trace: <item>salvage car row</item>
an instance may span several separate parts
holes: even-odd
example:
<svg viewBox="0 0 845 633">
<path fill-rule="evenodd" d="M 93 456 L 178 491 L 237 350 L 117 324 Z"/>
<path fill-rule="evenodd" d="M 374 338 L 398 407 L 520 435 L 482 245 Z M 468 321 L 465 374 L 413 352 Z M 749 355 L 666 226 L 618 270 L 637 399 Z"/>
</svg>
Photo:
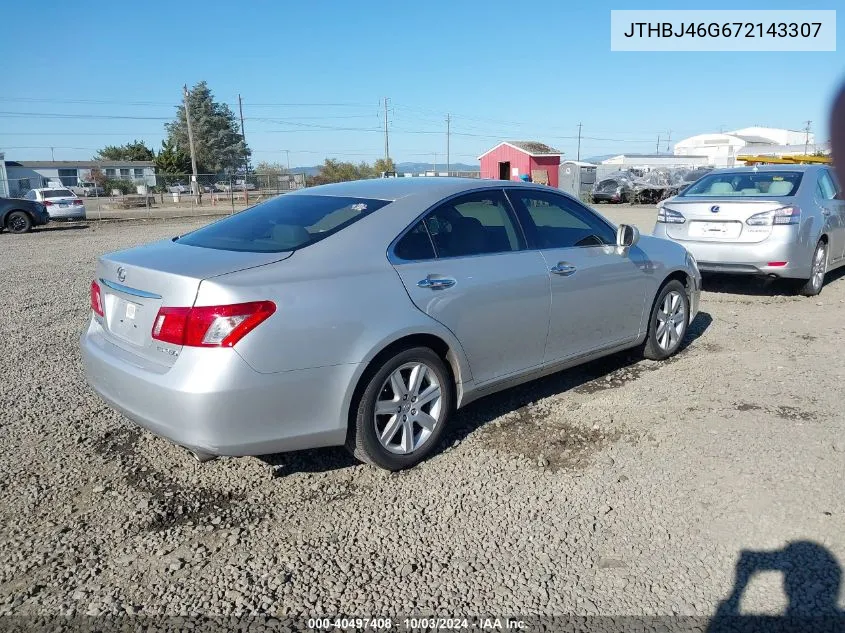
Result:
<svg viewBox="0 0 845 633">
<path fill-rule="evenodd" d="M 544 186 L 523 183 L 440 178 L 371 180 L 318 187 L 275 198 L 195 231 L 165 241 L 101 256 L 91 288 L 92 317 L 81 342 L 88 381 L 107 402 L 141 425 L 191 450 L 202 461 L 218 455 L 256 455 L 323 446 L 344 445 L 359 459 L 390 470 L 412 467 L 432 452 L 456 408 L 496 391 L 624 349 L 639 348 L 646 357 L 660 361 L 676 353 L 698 308 L 702 269 L 783 276 L 800 280 L 803 294 L 818 294 L 827 271 L 843 264 L 839 184 L 826 166 L 716 170 L 661 206 L 654 238 L 624 224 L 617 227 L 570 196 Z"/>
</svg>

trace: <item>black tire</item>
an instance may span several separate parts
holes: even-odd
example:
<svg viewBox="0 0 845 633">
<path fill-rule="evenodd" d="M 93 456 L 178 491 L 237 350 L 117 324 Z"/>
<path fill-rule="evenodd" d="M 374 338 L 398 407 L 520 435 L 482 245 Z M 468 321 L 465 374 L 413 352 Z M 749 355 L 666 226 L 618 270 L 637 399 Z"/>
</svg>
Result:
<svg viewBox="0 0 845 633">
<path fill-rule="evenodd" d="M 10 213 L 6 218 L 5 227 L 9 232 L 17 234 L 27 233 L 32 230 L 32 219 L 26 212 L 17 210 Z"/>
<path fill-rule="evenodd" d="M 797 292 L 802 295 L 808 297 L 817 296 L 821 292 L 824 285 L 824 279 L 827 268 L 828 246 L 824 241 L 819 240 L 814 250 L 811 262 L 811 278 L 804 280 L 800 280 L 797 285 Z M 821 261 L 821 269 L 817 268 L 818 261 Z"/>
<path fill-rule="evenodd" d="M 669 280 L 659 291 L 653 305 L 649 321 L 647 337 L 642 352 L 644 357 L 651 360 L 664 360 L 677 352 L 681 345 L 688 329 L 689 323 L 690 308 L 685 286 L 679 280 Z M 671 339 L 671 331 L 664 336 L 662 332 L 658 336 L 658 329 L 662 321 L 659 317 L 663 310 L 666 299 L 672 293 L 679 298 L 683 308 L 683 313 L 680 322 L 674 321 L 676 340 Z M 682 325 L 681 331 L 677 330 L 677 325 Z M 673 314 L 673 320 L 681 315 Z"/>
<path fill-rule="evenodd" d="M 454 379 L 442 359 L 430 349 L 425 347 L 414 347 L 397 353 L 383 361 L 374 373 L 364 377 L 365 385 L 352 413 L 346 447 L 357 459 L 391 471 L 395 471 L 412 467 L 425 459 L 438 444 L 454 408 Z M 411 372 L 402 367 L 413 364 L 424 365 L 440 386 L 440 395 L 435 417 L 436 421 L 432 430 L 427 431 L 413 421 L 417 413 L 409 399 L 405 401 L 386 384 L 397 370 Z M 391 446 L 390 440 L 399 438 L 394 450 L 402 450 L 402 440 L 407 436 L 414 442 L 418 437 L 422 444 L 410 452 L 399 454 L 387 449 L 379 438 L 379 432 L 386 433 L 390 424 L 394 424 L 397 430 L 386 441 Z M 391 398 L 397 398 L 397 413 L 393 416 L 389 414 L 376 415 L 376 402 L 383 396 L 382 402 L 386 402 L 388 394 Z M 399 415 L 411 417 L 410 428 L 414 430 L 408 436 L 405 423 L 399 421 Z M 435 410 L 431 403 L 424 403 L 420 410 L 423 414 L 423 407 L 428 407 L 428 413 Z M 426 373 L 423 383 L 431 387 L 431 376 Z"/>
</svg>

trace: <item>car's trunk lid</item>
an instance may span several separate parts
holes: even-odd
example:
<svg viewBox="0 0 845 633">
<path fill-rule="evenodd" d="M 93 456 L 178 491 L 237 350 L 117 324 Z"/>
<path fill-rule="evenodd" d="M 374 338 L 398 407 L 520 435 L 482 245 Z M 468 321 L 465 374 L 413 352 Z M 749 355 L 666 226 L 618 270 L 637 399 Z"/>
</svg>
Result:
<svg viewBox="0 0 845 633">
<path fill-rule="evenodd" d="M 694 241 L 750 243 L 763 241 L 771 234 L 772 226 L 748 226 L 745 221 L 753 215 L 789 205 L 792 198 L 761 200 L 721 198 L 714 197 L 687 199 L 678 197 L 665 201 L 664 209 L 676 211 L 682 214 L 686 221 L 682 224 L 666 224 L 667 235 L 673 239 Z"/>
<path fill-rule="evenodd" d="M 173 240 L 165 240 L 147 245 L 102 256 L 97 264 L 96 279 L 100 287 L 104 314 L 101 323 L 107 338 L 116 345 L 150 360 L 172 366 L 182 347 L 152 339 L 152 330 L 160 307 L 192 307 L 202 280 L 287 259 L 293 252 L 262 253 L 229 251 L 185 245 Z"/>
</svg>

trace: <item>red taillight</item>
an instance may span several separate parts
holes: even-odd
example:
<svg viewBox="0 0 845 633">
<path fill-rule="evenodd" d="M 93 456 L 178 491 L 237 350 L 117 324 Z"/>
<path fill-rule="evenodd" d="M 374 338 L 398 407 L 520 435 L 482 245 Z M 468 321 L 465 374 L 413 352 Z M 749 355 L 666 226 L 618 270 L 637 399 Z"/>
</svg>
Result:
<svg viewBox="0 0 845 633">
<path fill-rule="evenodd" d="M 789 262 L 783 261 L 777 261 L 773 262 L 768 262 L 767 266 L 772 267 L 780 267 L 784 266 Z"/>
<path fill-rule="evenodd" d="M 101 292 L 100 288 L 96 280 L 91 282 L 90 291 L 90 302 L 92 311 L 103 318 L 104 315 Z"/>
<path fill-rule="evenodd" d="M 76 206 L 84 204 L 83 203 L 81 199 L 75 199 L 72 201 L 72 205 Z"/>
<path fill-rule="evenodd" d="M 200 347 L 232 347 L 247 334 L 275 312 L 276 306 L 271 300 L 218 306 L 204 306 L 189 308 L 161 307 L 153 324 L 152 337 L 157 340 L 177 345 Z"/>
<path fill-rule="evenodd" d="M 46 206 L 51 206 L 54 204 L 53 202 L 48 200 L 44 200 L 43 204 Z"/>
</svg>

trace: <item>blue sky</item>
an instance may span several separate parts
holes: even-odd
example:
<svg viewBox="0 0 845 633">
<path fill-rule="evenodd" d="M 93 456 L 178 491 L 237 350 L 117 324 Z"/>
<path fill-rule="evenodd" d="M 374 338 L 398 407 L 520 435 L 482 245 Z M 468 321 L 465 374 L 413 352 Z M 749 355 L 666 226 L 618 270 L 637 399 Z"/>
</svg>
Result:
<svg viewBox="0 0 845 633">
<path fill-rule="evenodd" d="M 677 9 L 678 2 L 605 3 L 481 1 L 373 2 L 246 2 L 242 5 L 191 1 L 93 2 L 84 7 L 58 0 L 14 4 L 14 23 L 38 26 L 4 30 L 4 76 L 0 99 L 0 148 L 10 160 L 88 160 L 97 148 L 138 138 L 157 149 L 164 136 L 163 124 L 173 116 L 182 86 L 205 79 L 218 99 L 236 106 L 239 92 L 243 97 L 247 139 L 255 159 L 285 162 L 289 154 L 292 166 L 317 164 L 327 157 L 371 161 L 384 154 L 382 97 L 389 96 L 390 154 L 399 161 L 445 162 L 445 114 L 452 114 L 451 162 L 477 163 L 474 158 L 501 139 L 543 140 L 575 158 L 578 123 L 583 124 L 581 157 L 618 152 L 654 152 L 659 134 L 661 152 L 667 150 L 667 139 L 754 125 L 801 129 L 808 119 L 820 140 L 826 140 L 828 109 L 834 90 L 845 77 L 845 49 L 839 28 L 836 53 L 622 53 L 609 51 L 610 8 Z M 796 2 L 744 2 L 742 9 L 795 9 Z M 735 3 L 708 1 L 706 9 L 737 8 Z M 809 3 L 809 8 L 832 9 L 838 2 Z"/>
</svg>

